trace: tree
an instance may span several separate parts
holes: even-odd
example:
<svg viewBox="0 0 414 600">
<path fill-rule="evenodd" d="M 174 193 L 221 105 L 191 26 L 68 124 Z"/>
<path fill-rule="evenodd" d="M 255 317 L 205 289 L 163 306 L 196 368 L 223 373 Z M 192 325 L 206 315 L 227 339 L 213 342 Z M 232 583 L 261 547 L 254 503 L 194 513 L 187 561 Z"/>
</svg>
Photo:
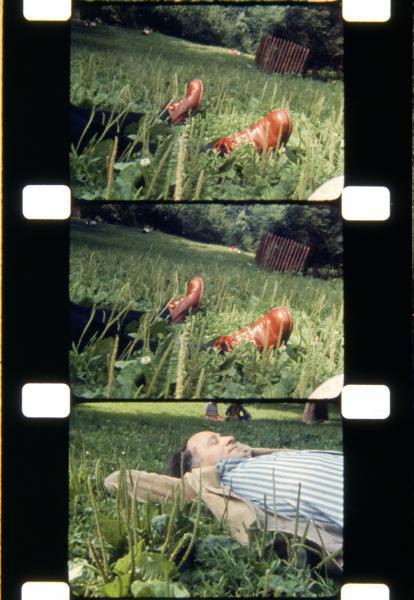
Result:
<svg viewBox="0 0 414 600">
<path fill-rule="evenodd" d="M 229 47 L 235 47 L 245 52 L 255 52 L 261 37 L 269 32 L 269 26 L 279 21 L 285 9 L 277 7 L 199 6 L 162 6 L 116 5 L 108 4 L 98 5 L 91 3 L 80 5 L 77 14 L 81 19 L 88 20 L 100 19 L 104 23 L 111 25 L 120 25 L 126 27 L 152 27 L 162 33 L 201 43 Z"/>
<path fill-rule="evenodd" d="M 338 268 L 342 267 L 343 254 L 342 233 L 342 221 L 338 209 L 334 207 L 311 207 L 289 206 L 286 210 L 283 221 L 275 223 L 271 232 L 294 240 L 311 247 L 307 262 L 308 267 L 320 268 L 328 266 Z"/>
<path fill-rule="evenodd" d="M 274 24 L 271 30 L 272 35 L 292 41 L 309 48 L 310 52 L 307 64 L 307 69 L 320 69 L 329 68 L 338 71 L 343 71 L 343 31 L 341 15 L 341 10 L 339 6 L 331 6 L 327 7 L 291 7 L 287 9 L 281 21 Z"/>
<path fill-rule="evenodd" d="M 328 404 L 319 400 L 314 402 L 308 402 L 305 404 L 303 416 L 303 422 L 308 423 L 312 423 L 325 421 L 329 419 Z"/>
</svg>

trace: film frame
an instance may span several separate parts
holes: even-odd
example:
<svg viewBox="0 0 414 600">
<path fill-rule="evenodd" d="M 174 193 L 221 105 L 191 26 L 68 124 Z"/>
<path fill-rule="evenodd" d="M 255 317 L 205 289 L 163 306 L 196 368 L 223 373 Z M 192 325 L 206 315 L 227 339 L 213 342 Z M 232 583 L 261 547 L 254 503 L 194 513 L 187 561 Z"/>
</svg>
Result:
<svg viewBox="0 0 414 600">
<path fill-rule="evenodd" d="M 385 421 L 343 421 L 346 474 L 344 552 L 344 582 L 380 582 L 389 585 L 393 599 L 406 598 L 414 589 L 409 577 L 409 558 L 395 542 L 395 532 L 412 532 L 413 521 L 409 503 L 412 496 L 412 473 L 407 469 L 403 478 L 395 466 L 411 447 L 413 409 L 412 405 L 410 288 L 411 156 L 411 3 L 393 1 L 391 21 L 380 24 L 344 23 L 345 59 L 345 185 L 385 185 L 392 191 L 392 216 L 385 222 L 344 222 L 345 384 L 388 384 L 392 395 L 391 416 Z M 26 22 L 19 2 L 4 5 L 5 57 L 3 219 L 4 226 L 3 327 L 4 369 L 3 374 L 3 594 L 12 600 L 19 598 L 24 581 L 65 581 L 67 552 L 67 420 L 28 419 L 21 414 L 21 387 L 28 382 L 68 382 L 66 345 L 68 221 L 27 221 L 21 213 L 21 189 L 26 184 L 69 184 L 66 109 L 69 93 L 69 23 Z M 386 526 L 386 516 L 397 498 L 399 504 L 392 511 L 392 526 Z M 394 116 L 393 126 L 383 131 L 380 124 Z M 390 61 L 391 48 L 400 48 L 396 62 Z M 384 313 L 393 320 L 384 322 Z"/>
</svg>

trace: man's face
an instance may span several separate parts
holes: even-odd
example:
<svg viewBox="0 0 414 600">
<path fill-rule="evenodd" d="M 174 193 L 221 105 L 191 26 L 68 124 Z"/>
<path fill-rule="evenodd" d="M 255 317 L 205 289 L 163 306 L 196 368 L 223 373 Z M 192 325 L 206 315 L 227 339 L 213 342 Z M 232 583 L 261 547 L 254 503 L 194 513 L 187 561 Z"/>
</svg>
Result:
<svg viewBox="0 0 414 600">
<path fill-rule="evenodd" d="M 205 431 L 194 434 L 188 441 L 187 448 L 192 454 L 194 467 L 214 466 L 221 458 L 238 458 L 251 456 L 251 448 L 245 445 L 237 443 L 234 437 L 230 435 L 226 436 L 212 431 Z"/>
</svg>

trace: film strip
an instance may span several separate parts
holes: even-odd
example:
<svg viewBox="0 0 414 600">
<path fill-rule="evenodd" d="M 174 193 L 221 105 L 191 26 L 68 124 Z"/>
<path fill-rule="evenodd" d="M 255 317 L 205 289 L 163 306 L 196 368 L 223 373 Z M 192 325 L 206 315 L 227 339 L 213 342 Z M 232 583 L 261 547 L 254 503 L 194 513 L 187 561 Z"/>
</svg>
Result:
<svg viewBox="0 0 414 600">
<path fill-rule="evenodd" d="M 348 408 L 361 397 L 363 389 L 352 386 L 382 386 L 375 391 L 384 398 L 382 421 L 344 412 L 344 449 L 346 460 L 344 583 L 373 584 L 376 589 L 360 588 L 360 596 L 351 596 L 345 584 L 341 598 L 406 599 L 413 591 L 409 567 L 409 555 L 403 552 L 404 540 L 409 540 L 413 525 L 410 504 L 411 469 L 400 470 L 411 447 L 412 419 L 410 283 L 411 173 L 411 5 L 393 0 L 390 21 L 386 10 L 377 17 L 378 23 L 344 22 L 345 52 L 345 191 L 340 204 L 344 218 L 345 379 Z M 66 188 L 61 187 L 63 212 L 51 221 L 30 219 L 31 213 L 23 211 L 22 189 L 28 185 L 69 186 L 67 106 L 69 95 L 69 64 L 70 34 L 68 22 L 27 21 L 21 3 L 4 5 L 5 62 L 4 67 L 4 213 L 3 410 L 3 559 L 2 590 L 5 598 L 26 600 L 22 587 L 26 582 L 67 581 L 67 493 L 68 419 L 30 418 L 30 401 L 22 413 L 22 387 L 29 383 L 67 384 L 69 380 L 66 351 L 66 315 L 68 311 L 68 256 L 69 252 L 68 197 Z M 361 195 L 366 202 L 368 185 L 374 195 L 372 203 L 379 211 L 375 220 L 366 220 L 360 211 Z M 66 386 L 52 392 L 62 392 L 62 406 L 69 406 Z M 55 589 L 50 598 L 65 598 L 65 586 Z M 40 596 L 48 599 L 47 590 L 43 589 Z M 378 204 L 378 187 L 382 196 Z M 358 11 L 364 3 L 356 3 Z"/>
</svg>

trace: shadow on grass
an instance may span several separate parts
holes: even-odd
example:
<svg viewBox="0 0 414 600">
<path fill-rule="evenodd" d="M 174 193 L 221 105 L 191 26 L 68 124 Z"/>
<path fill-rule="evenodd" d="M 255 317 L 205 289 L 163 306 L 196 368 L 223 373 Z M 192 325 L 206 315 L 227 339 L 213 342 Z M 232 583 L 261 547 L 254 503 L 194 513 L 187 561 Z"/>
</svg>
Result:
<svg viewBox="0 0 414 600">
<path fill-rule="evenodd" d="M 208 421 L 202 416 L 178 414 L 167 412 L 160 406 L 160 413 L 145 413 L 145 404 L 153 410 L 157 403 L 120 403 L 79 404 L 72 410 L 70 428 L 72 442 L 77 449 L 88 448 L 96 458 L 113 457 L 112 464 L 116 455 L 124 454 L 131 466 L 139 464 L 141 468 L 151 468 L 158 472 L 166 459 L 196 432 L 208 430 L 228 435 L 232 435 L 238 440 L 254 447 L 327 449 L 342 450 L 342 430 L 340 418 L 336 416 L 323 424 L 316 424 L 310 427 L 301 421 L 302 405 L 282 405 L 275 407 L 279 417 L 264 418 L 260 408 L 249 404 L 249 411 L 254 414 L 251 421 L 238 421 L 220 422 Z M 185 403 L 171 403 L 179 406 L 180 411 L 185 411 Z M 118 407 L 123 412 L 115 412 Z"/>
<path fill-rule="evenodd" d="M 130 417 L 158 419 L 164 420 L 166 416 L 173 419 L 186 420 L 190 422 L 204 423 L 208 425 L 222 425 L 223 423 L 205 420 L 204 414 L 206 402 L 177 402 L 173 401 L 161 402 L 144 401 L 128 402 L 99 402 L 81 401 L 74 405 L 74 410 L 84 411 L 89 413 L 122 417 L 126 416 Z M 247 407 L 253 418 L 249 423 L 254 423 L 259 420 L 276 421 L 302 420 L 305 402 L 287 402 L 283 403 L 273 402 L 256 402 L 244 401 L 243 406 Z M 337 424 L 341 419 L 340 413 L 336 404 L 330 403 L 330 420 Z M 230 402 L 218 401 L 218 408 L 219 414 L 223 415 Z M 243 426 L 246 422 L 240 422 Z M 327 420 L 326 425 L 331 422 Z M 197 415 L 193 413 L 199 411 Z"/>
</svg>

